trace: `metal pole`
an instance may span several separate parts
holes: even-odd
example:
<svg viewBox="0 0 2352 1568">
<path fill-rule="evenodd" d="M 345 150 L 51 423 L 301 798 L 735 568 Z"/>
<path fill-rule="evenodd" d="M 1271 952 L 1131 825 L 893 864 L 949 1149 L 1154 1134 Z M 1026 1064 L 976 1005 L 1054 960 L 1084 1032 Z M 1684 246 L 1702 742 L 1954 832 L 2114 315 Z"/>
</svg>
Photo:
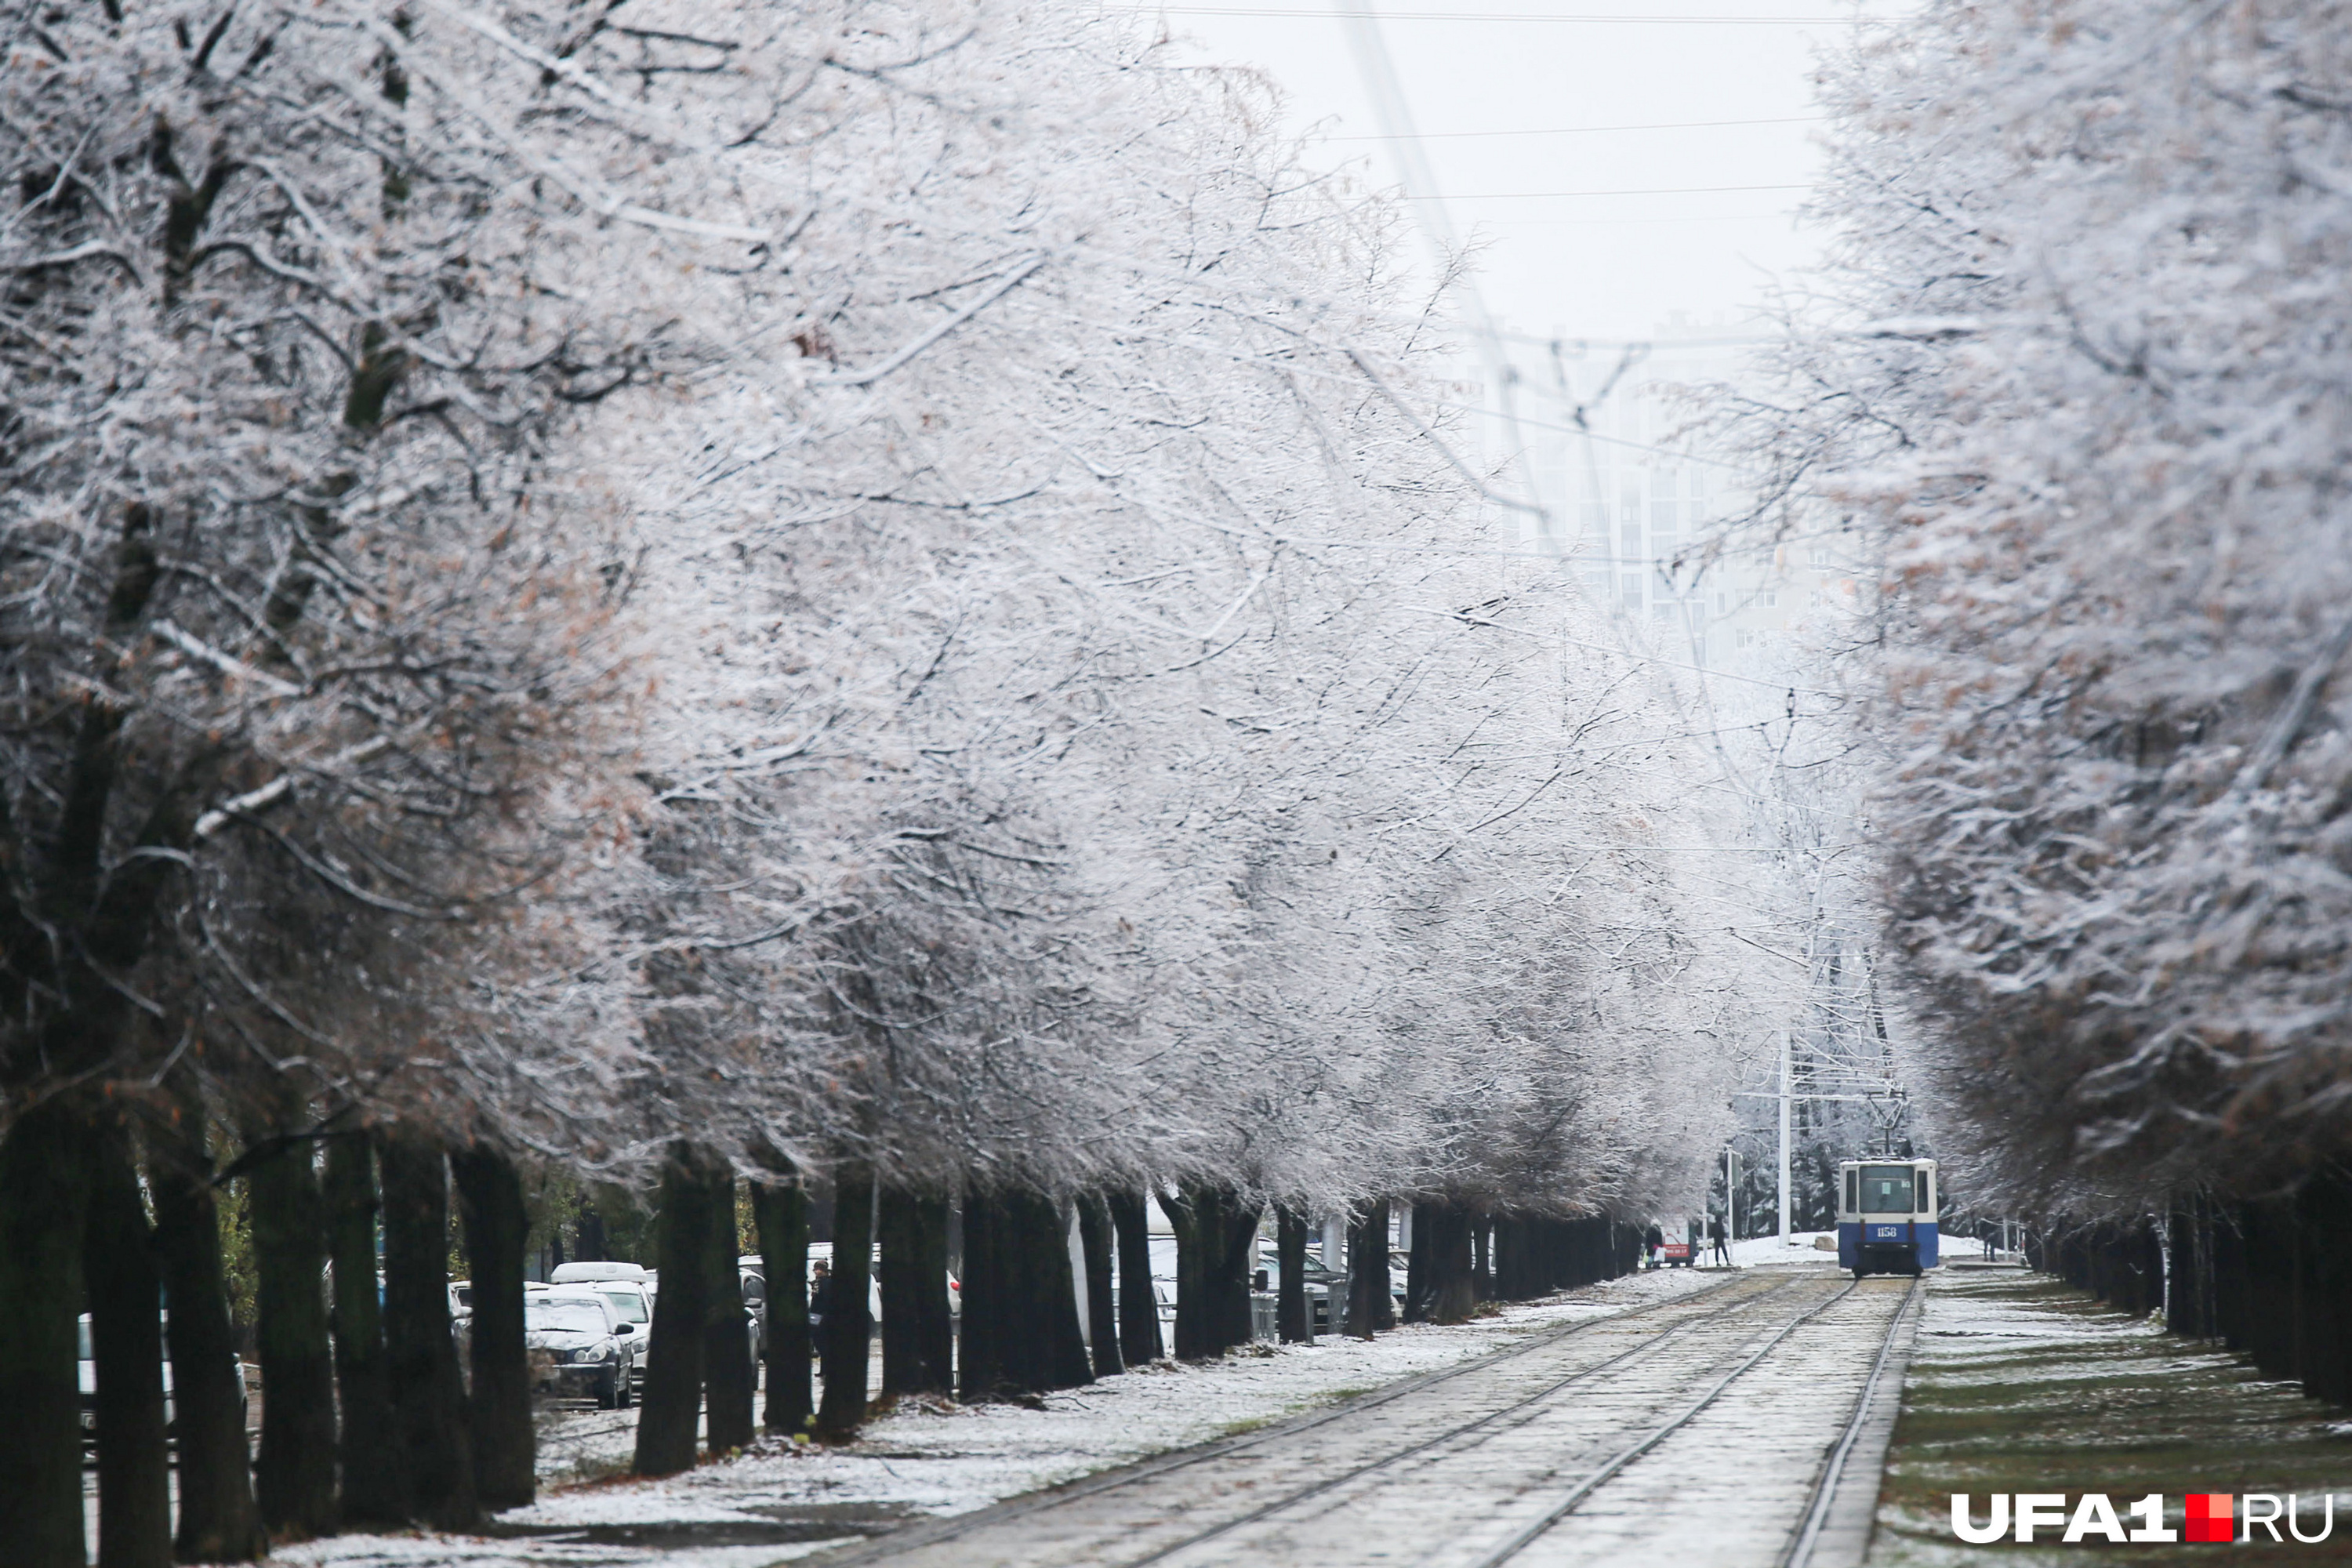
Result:
<svg viewBox="0 0 2352 1568">
<path fill-rule="evenodd" d="M 1790 1132 L 1791 1063 L 1790 1032 L 1785 1029 L 1780 1033 L 1779 1168 L 1778 1234 L 1785 1244 L 1790 1234 Z"/>
</svg>

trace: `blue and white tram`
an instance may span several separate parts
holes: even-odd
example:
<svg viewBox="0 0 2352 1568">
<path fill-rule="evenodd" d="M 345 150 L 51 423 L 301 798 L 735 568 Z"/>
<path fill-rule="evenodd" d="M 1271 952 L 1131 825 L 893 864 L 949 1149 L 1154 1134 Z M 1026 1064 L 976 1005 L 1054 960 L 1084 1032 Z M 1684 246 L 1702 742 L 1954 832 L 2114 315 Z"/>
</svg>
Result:
<svg viewBox="0 0 2352 1568">
<path fill-rule="evenodd" d="M 1852 1270 L 1857 1279 L 1868 1274 L 1914 1274 L 1938 1265 L 1938 1180 L 1935 1160 L 1884 1160 L 1845 1161 L 1839 1166 L 1841 1189 L 1837 1225 L 1840 1268 Z"/>
</svg>

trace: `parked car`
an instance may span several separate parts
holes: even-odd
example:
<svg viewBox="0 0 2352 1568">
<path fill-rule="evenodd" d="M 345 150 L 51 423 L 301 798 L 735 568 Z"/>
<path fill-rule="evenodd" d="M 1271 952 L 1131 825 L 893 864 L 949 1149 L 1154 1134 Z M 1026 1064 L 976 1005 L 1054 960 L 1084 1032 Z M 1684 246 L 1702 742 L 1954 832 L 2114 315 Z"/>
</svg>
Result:
<svg viewBox="0 0 2352 1568">
<path fill-rule="evenodd" d="M 1339 1317 L 1344 1317 L 1346 1275 L 1328 1271 L 1310 1262 L 1301 1271 L 1312 1331 L 1320 1334 L 1333 1331 L 1336 1321 L 1332 1303 L 1337 1293 Z M 1278 1257 L 1265 1258 L 1253 1293 L 1271 1293 L 1278 1302 L 1281 1273 Z"/>
<path fill-rule="evenodd" d="M 566 1287 L 565 1294 L 587 1290 L 604 1298 L 614 1307 L 623 1321 L 635 1327 L 635 1352 L 631 1387 L 632 1394 L 641 1394 L 652 1356 L 651 1331 L 652 1301 L 640 1282 L 623 1279 L 610 1279 Z"/>
<path fill-rule="evenodd" d="M 78 1322 L 78 1367 L 83 1440 L 86 1444 L 94 1441 L 96 1424 L 96 1384 L 92 1321 L 90 1314 L 80 1314 Z M 162 1314 L 165 1347 L 161 1367 L 167 1431 L 176 1420 L 173 1372 L 168 1345 L 168 1311 Z M 250 1376 L 247 1364 L 233 1352 L 240 1403 L 249 1405 Z"/>
<path fill-rule="evenodd" d="M 535 1384 L 567 1395 L 592 1397 L 604 1408 L 625 1407 L 633 1399 L 636 1376 L 635 1363 L 642 1342 L 650 1337 L 622 1317 L 620 1310 L 607 1297 L 583 1288 L 529 1294 L 525 1302 L 526 1345 L 531 1352 Z"/>
<path fill-rule="evenodd" d="M 611 1281 L 627 1281 L 644 1285 L 653 1277 L 652 1271 L 638 1264 L 610 1261 L 575 1261 L 559 1265 L 551 1271 L 549 1282 L 553 1285 L 571 1285 L 602 1283 Z"/>
</svg>

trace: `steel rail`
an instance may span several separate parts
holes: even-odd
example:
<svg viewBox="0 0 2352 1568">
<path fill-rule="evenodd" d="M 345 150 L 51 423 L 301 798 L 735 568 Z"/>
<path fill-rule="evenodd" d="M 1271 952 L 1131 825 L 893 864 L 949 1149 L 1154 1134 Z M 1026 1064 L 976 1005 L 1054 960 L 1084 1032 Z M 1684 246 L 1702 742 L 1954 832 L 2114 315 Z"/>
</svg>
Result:
<svg viewBox="0 0 2352 1568">
<path fill-rule="evenodd" d="M 834 1553 L 820 1553 L 806 1559 L 812 1568 L 850 1568 L 961 1537 L 977 1530 L 1267 1444 L 1386 1405 L 1440 1384 L 1555 1345 L 1589 1330 L 1729 1289 L 1742 1281 L 1738 1275 L 1664 1302 L 1644 1303 L 1579 1321 L 1403 1381 L 1377 1392 L 1346 1401 L 1328 1410 L 1144 1460 L 942 1521 L 913 1525 Z"/>
<path fill-rule="evenodd" d="M 1559 1378 L 1533 1394 L 1416 1443 L 1364 1462 L 1349 1470 L 1317 1482 L 1140 1557 L 1123 1563 L 1119 1568 L 1146 1568 L 1203 1542 L 1262 1521 L 1286 1509 L 1322 1495 L 1364 1475 L 1407 1459 L 1545 1401 L 1570 1385 L 1661 1347 L 1680 1332 L 1780 1293 L 1798 1282 L 1790 1281 L 1668 1325 L 1642 1343 Z"/>
<path fill-rule="evenodd" d="M 1767 1342 L 1717 1382 L 1695 1403 L 1674 1418 L 1618 1452 L 1590 1473 L 1539 1519 L 1518 1532 L 1500 1548 L 1480 1560 L 1475 1568 L 1497 1568 L 1522 1552 L 1585 1501 L 1606 1482 L 1708 1408 L 1731 1384 L 1762 1361 L 1793 1332 L 1851 1295 L 1860 1283 L 1857 1279 L 1779 1330 Z"/>
<path fill-rule="evenodd" d="M 1851 1415 L 1817 1479 L 1805 1517 L 1780 1561 L 1781 1568 L 1810 1568 L 1815 1546 L 1823 1529 L 1854 1447 L 1872 1413 L 1877 1392 L 1900 1331 L 1924 1293 L 1923 1279 L 1915 1276 L 1894 1316 Z"/>
</svg>

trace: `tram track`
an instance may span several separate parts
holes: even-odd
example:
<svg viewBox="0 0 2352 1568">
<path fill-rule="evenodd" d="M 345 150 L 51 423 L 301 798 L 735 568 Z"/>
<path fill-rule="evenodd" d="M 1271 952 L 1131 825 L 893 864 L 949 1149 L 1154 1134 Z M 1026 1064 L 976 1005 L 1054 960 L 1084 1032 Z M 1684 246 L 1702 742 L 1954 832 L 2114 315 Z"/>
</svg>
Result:
<svg viewBox="0 0 2352 1568">
<path fill-rule="evenodd" d="M 1477 1560 L 1474 1568 L 1498 1568 L 1518 1556 L 1585 1503 L 1624 1469 L 1668 1440 L 1713 1406 L 1731 1386 L 1756 1367 L 1796 1332 L 1852 1296 L 1861 1284 L 1856 1279 L 1781 1327 L 1760 1346 L 1714 1384 L 1706 1393 L 1671 1419 L 1616 1451 L 1587 1474 L 1536 1521 L 1521 1529 L 1498 1548 Z"/>
<path fill-rule="evenodd" d="M 1160 1456 L 965 1514 L 908 1527 L 875 1541 L 809 1559 L 813 1568 L 849 1568 L 906 1557 L 1107 1493 L 1140 1487 L 1177 1472 L 1291 1440 L 1515 1361 L 1539 1354 L 1591 1331 L 1626 1327 L 1630 1321 L 1730 1292 L 1738 1299 L 1700 1317 L 1711 1318 L 1788 1288 L 1785 1283 L 1764 1290 L 1740 1293 L 1748 1279 L 1738 1275 L 1663 1302 L 1647 1303 L 1583 1320 L 1406 1380 L 1330 1408 L 1244 1435 Z M 1123 1563 L 1121 1568 L 1144 1568 L 1192 1545 L 1231 1531 L 1244 1521 L 1235 1521 L 1142 1558 Z M 1259 1517 L 1302 1500 L 1295 1493 L 1259 1511 Z M 1635 1350 L 1649 1348 L 1671 1328 Z"/>
<path fill-rule="evenodd" d="M 1761 1293 L 1727 1302 L 1714 1310 L 1673 1323 L 1642 1343 L 1570 1373 L 1507 1405 L 1402 1448 L 1365 1461 L 1339 1474 L 1331 1476 L 1122 1564 L 1120 1568 L 1147 1568 L 1328 1493 L 1381 1469 L 1399 1464 L 1487 1426 L 1500 1425 L 1506 1418 L 1544 1405 L 1572 1385 L 1657 1351 L 1675 1336 L 1792 1288 L 1794 1280 Z"/>
<path fill-rule="evenodd" d="M 1859 1432 L 1890 1372 L 1888 1348 L 1919 1292 L 1808 1270 L 1773 1279 L 1750 1275 L 1706 1290 L 1569 1326 L 1310 1416 L 965 1515 L 928 1522 L 809 1561 L 967 1568 L 1216 1568 L 1230 1565 L 1416 1564 L 1420 1568 L 1543 1568 L 1654 1559 L 1659 1521 L 1675 1520 L 1696 1560 L 1769 1568 L 1822 1568 L 1845 1548 L 1849 1520 L 1826 1554 L 1816 1551 L 1832 1497 L 1863 1497 Z M 1592 1342 L 1594 1333 L 1639 1336 L 1636 1344 Z"/>
<path fill-rule="evenodd" d="M 1890 1363 L 1904 1328 L 1918 1310 L 1925 1294 L 1924 1280 L 1915 1276 L 1889 1324 L 1848 1420 L 1824 1460 L 1801 1521 L 1780 1561 L 1780 1568 L 1813 1568 L 1834 1510 L 1847 1491 L 1847 1472 L 1866 1428 L 1878 1413 Z M 1877 1497 L 1875 1459 L 1867 1477 L 1874 1483 L 1866 1499 L 1859 1498 L 1849 1512 L 1857 1512 L 1862 1548 L 1868 1545 L 1868 1511 Z M 1882 1458 L 1885 1439 L 1881 1436 L 1878 1458 Z"/>
</svg>

